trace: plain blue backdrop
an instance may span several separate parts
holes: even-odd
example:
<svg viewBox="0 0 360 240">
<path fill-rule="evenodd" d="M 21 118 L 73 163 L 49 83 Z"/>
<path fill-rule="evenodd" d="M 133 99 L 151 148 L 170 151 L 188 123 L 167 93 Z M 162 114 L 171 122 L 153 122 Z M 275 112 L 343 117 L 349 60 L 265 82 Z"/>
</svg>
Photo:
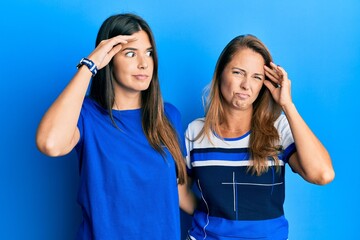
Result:
<svg viewBox="0 0 360 240">
<path fill-rule="evenodd" d="M 138 0 L 111 1 L 79 0 L 16 0 L 2 3 L 0 11 L 0 84 L 1 124 L 0 145 L 0 239 L 8 240 L 19 239 L 42 240 L 73 239 L 81 218 L 81 212 L 76 200 L 78 181 L 77 159 L 74 153 L 58 158 L 46 157 L 37 150 L 34 141 L 37 126 L 43 114 L 75 73 L 78 61 L 92 51 L 98 29 L 105 18 L 115 13 L 130 12 L 138 14 L 147 20 L 154 32 L 159 52 L 161 86 L 164 99 L 176 105 L 182 113 L 184 128 L 193 119 L 203 115 L 201 96 L 203 88 L 211 79 L 216 61 L 223 47 L 236 35 L 250 33 L 259 37 L 269 47 L 275 62 L 285 68 L 292 82 L 293 99 L 300 113 L 330 152 L 336 172 L 336 179 L 330 184 L 322 187 L 309 184 L 287 169 L 287 178 L 285 210 L 290 224 L 290 240 L 323 239 L 357 239 L 360 226 L 360 208 L 359 139 L 360 133 L 358 116 L 360 112 L 359 103 L 360 37 L 360 1 L 354 0 L 333 1 L 323 0 L 266 1 L 262 0 L 212 0 L 208 1 L 182 0 L 171 1 L 161 0 L 142 1 Z M 183 213 L 182 218 L 183 232 L 189 225 L 190 218 Z"/>
</svg>

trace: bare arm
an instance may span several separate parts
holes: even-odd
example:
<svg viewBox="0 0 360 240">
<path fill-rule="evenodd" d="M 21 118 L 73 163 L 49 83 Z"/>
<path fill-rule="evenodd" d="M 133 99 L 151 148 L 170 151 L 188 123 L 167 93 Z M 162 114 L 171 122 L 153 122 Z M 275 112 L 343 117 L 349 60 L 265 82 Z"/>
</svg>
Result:
<svg viewBox="0 0 360 240">
<path fill-rule="evenodd" d="M 284 111 L 286 115 L 289 122 L 296 146 L 297 152 L 290 157 L 289 163 L 293 170 L 298 173 L 306 180 L 312 183 L 322 185 L 326 184 L 332 181 L 335 174 L 332 165 L 331 159 L 326 149 L 319 140 L 310 129 L 297 111 L 294 105 L 293 104 L 284 107 Z"/>
<path fill-rule="evenodd" d="M 291 83 L 287 76 L 287 74 L 284 69 L 271 63 L 272 68 L 265 67 L 265 72 L 272 82 L 281 86 L 277 88 L 269 81 L 266 79 L 264 84 L 269 88 L 275 100 L 283 109 L 289 122 L 297 150 L 290 158 L 289 163 L 293 170 L 298 173 L 307 181 L 312 183 L 321 185 L 329 183 L 333 180 L 335 175 L 330 156 L 325 148 L 320 141 L 311 130 L 298 112 L 291 98 L 290 87 Z"/>
<path fill-rule="evenodd" d="M 180 208 L 185 212 L 189 214 L 189 215 L 193 215 L 194 212 L 196 208 L 197 202 L 196 196 L 195 195 L 191 189 L 192 187 L 192 181 L 189 177 L 187 181 L 185 184 L 181 185 L 180 184 L 178 185 L 179 199 Z"/>
<path fill-rule="evenodd" d="M 36 140 L 37 145 L 40 151 L 49 156 L 59 156 L 64 155 L 70 152 L 79 140 L 80 134 L 77 126 L 77 122 L 79 117 L 82 104 L 84 98 L 91 78 L 91 72 L 83 66 L 81 68 L 63 91 L 50 107 L 43 117 L 40 123 L 37 131 Z"/>
<path fill-rule="evenodd" d="M 40 151 L 49 156 L 60 156 L 69 153 L 79 141 L 80 137 L 79 129 L 77 128 L 77 124 L 83 102 L 91 77 L 91 72 L 84 66 L 82 66 L 66 87 L 47 111 L 40 122 L 37 132 L 36 139 L 36 143 Z M 134 40 L 134 38 L 129 36 L 115 36 L 117 37 L 102 41 L 94 51 L 87 57 L 94 62 L 99 69 L 100 69 L 107 65 L 114 55 L 120 51 L 122 42 L 123 43 Z"/>
</svg>

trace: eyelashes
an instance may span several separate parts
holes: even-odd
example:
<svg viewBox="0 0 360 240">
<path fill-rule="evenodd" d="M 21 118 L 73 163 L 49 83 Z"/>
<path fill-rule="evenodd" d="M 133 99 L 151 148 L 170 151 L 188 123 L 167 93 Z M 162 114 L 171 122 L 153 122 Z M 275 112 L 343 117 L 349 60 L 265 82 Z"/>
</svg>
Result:
<svg viewBox="0 0 360 240">
<path fill-rule="evenodd" d="M 136 56 L 136 52 L 134 51 L 129 51 L 125 53 L 126 58 L 127 57 L 131 57 L 129 58 L 134 57 Z M 146 52 L 146 56 L 151 57 L 153 56 L 153 50 L 150 50 Z"/>
<path fill-rule="evenodd" d="M 238 76 L 245 77 L 246 75 L 246 73 L 242 71 L 232 71 L 232 74 Z M 251 78 L 261 81 L 263 80 L 263 77 L 259 75 L 255 75 Z"/>
</svg>

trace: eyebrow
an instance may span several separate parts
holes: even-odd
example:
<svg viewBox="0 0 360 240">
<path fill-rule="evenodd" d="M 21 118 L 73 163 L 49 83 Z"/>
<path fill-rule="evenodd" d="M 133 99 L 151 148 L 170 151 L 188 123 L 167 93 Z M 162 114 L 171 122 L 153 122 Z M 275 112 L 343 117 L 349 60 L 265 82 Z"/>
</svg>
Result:
<svg viewBox="0 0 360 240">
<path fill-rule="evenodd" d="M 127 47 L 129 48 L 125 48 L 121 50 L 122 52 L 125 51 L 136 51 L 139 49 L 135 48 Z M 150 47 L 145 50 L 149 51 L 147 50 L 153 50 L 153 47 Z"/>
<path fill-rule="evenodd" d="M 264 74 L 256 73 L 255 74 L 256 76 L 260 76 L 264 77 L 265 75 Z"/>
<path fill-rule="evenodd" d="M 239 70 L 245 72 L 247 72 L 245 70 L 238 67 L 232 67 L 232 70 Z"/>
</svg>

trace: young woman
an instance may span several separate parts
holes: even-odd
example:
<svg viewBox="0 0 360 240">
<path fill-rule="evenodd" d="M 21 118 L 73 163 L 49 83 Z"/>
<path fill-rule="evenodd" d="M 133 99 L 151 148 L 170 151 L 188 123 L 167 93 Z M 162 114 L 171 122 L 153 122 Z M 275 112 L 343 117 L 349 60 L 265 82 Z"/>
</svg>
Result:
<svg viewBox="0 0 360 240">
<path fill-rule="evenodd" d="M 258 39 L 251 35 L 243 35 L 235 38 L 225 47 L 218 60 L 211 86 L 206 109 L 206 116 L 190 123 L 186 132 L 187 150 L 187 167 L 193 182 L 197 184 L 201 198 L 194 213 L 192 227 L 189 231 L 188 239 L 228 240 L 237 239 L 261 239 L 282 240 L 288 238 L 288 223 L 284 215 L 283 206 L 285 194 L 285 164 L 289 164 L 292 170 L 302 176 L 306 181 L 320 185 L 329 183 L 334 177 L 334 172 L 329 154 L 301 117 L 292 101 L 290 90 L 290 82 L 284 69 L 272 63 L 272 58 L 266 46 Z M 180 202 L 194 207 L 194 202 L 185 198 Z"/>
<path fill-rule="evenodd" d="M 78 67 L 78 71 L 67 86 L 48 110 L 41 121 L 37 133 L 37 145 L 40 151 L 50 156 L 60 156 L 68 153 L 75 148 L 78 154 L 80 165 L 80 186 L 78 194 L 78 201 L 82 208 L 83 220 L 76 239 L 180 239 L 178 187 L 177 182 L 181 184 L 185 182 L 185 167 L 181 145 L 183 139 L 179 138 L 178 132 L 182 132 L 180 114 L 174 106 L 163 102 L 159 88 L 157 54 L 153 35 L 147 23 L 138 16 L 130 14 L 121 14 L 112 16 L 105 20 L 100 29 L 96 41 L 96 49 L 86 58 L 82 59 Z M 89 97 L 85 94 L 91 84 Z"/>
</svg>

